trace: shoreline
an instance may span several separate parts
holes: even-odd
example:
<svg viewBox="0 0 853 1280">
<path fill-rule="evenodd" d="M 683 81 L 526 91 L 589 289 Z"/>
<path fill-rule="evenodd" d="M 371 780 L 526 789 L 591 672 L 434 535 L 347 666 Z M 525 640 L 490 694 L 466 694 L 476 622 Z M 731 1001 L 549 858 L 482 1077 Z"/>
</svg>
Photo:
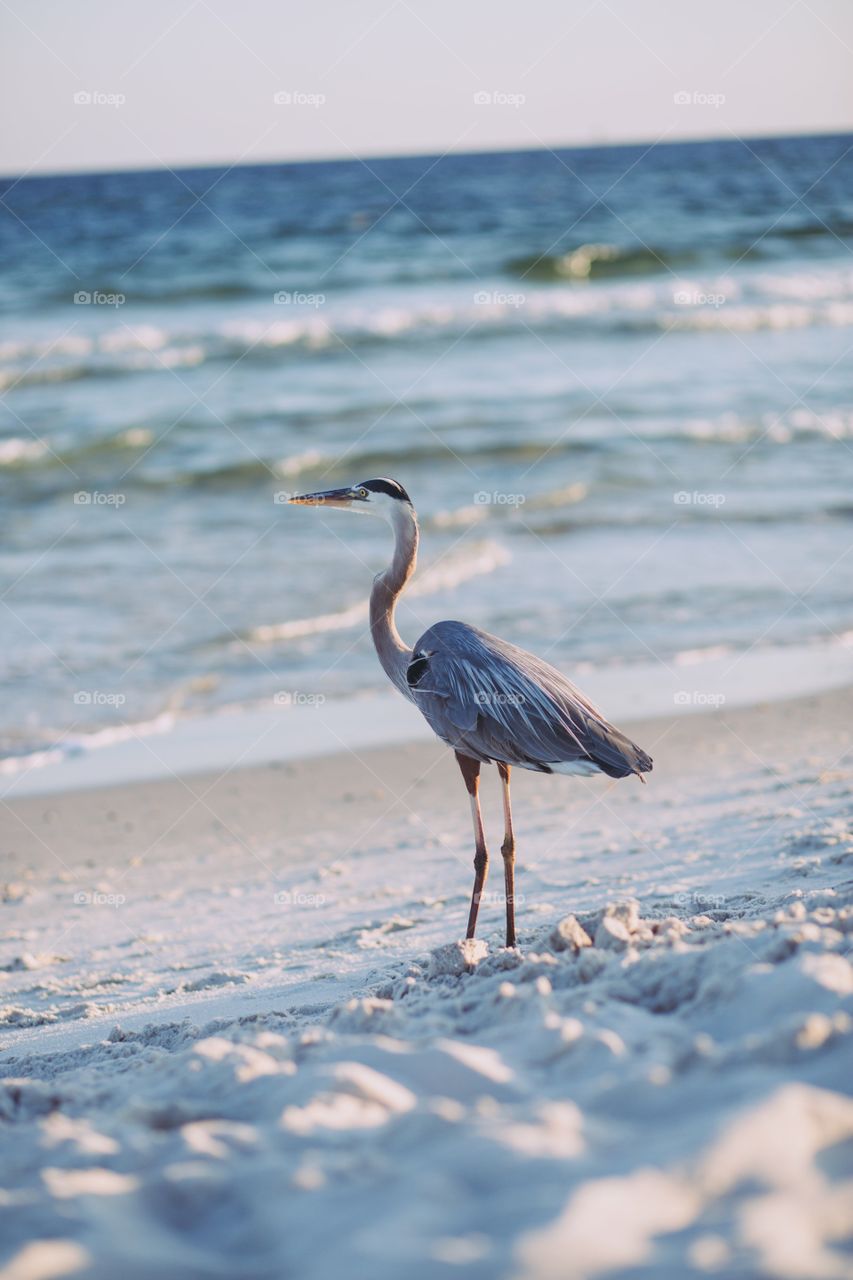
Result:
<svg viewBox="0 0 853 1280">
<path fill-rule="evenodd" d="M 149 781 L 170 776 L 186 777 L 333 756 L 342 750 L 358 752 L 436 740 L 416 708 L 389 689 L 349 699 L 328 699 L 316 692 L 305 694 L 289 690 L 265 703 L 198 713 L 165 712 L 146 722 L 122 724 L 70 738 L 27 755 L 0 760 L 0 800 Z M 573 677 L 580 688 L 616 727 L 667 718 L 711 714 L 715 708 L 740 709 L 767 702 L 784 701 L 853 685 L 853 633 L 828 645 L 804 644 L 745 653 L 711 649 L 681 655 L 681 660 L 670 664 L 644 663 L 578 670 Z"/>
<path fill-rule="evenodd" d="M 91 788 L 6 797 L 0 810 L 0 835 L 12 865 L 49 866 L 50 856 L 38 827 L 59 833 L 75 852 L 91 844 L 89 858 L 109 848 L 117 858 L 132 856 L 145 843 L 157 854 L 186 846 L 198 835 L 198 807 L 209 813 L 214 804 L 227 814 L 222 845 L 243 840 L 299 843 L 313 833 L 326 834 L 345 824 L 347 812 L 357 811 L 369 824 L 396 810 L 413 790 L 424 805 L 445 802 L 467 813 L 464 791 L 452 753 L 427 727 L 421 736 L 355 748 L 339 745 L 338 750 L 251 765 L 238 760 L 221 769 L 105 783 Z M 661 776 L 680 779 L 700 773 L 712 743 L 727 735 L 746 764 L 754 753 L 753 740 L 772 758 L 774 735 L 788 754 L 786 726 L 809 720 L 812 737 L 819 725 L 830 738 L 839 732 L 844 719 L 839 709 L 849 707 L 853 725 L 853 684 L 800 698 L 629 721 L 632 734 L 641 744 L 658 743 L 653 771 L 646 780 L 649 800 Z M 578 788 L 630 789 L 633 780 L 565 779 L 515 768 L 512 785 L 536 796 L 539 803 L 572 804 Z M 397 699 L 404 712 L 415 710 Z M 484 780 L 494 771 L 484 766 Z"/>
<path fill-rule="evenodd" d="M 166 850 L 183 847 L 197 835 L 197 817 L 186 817 L 200 805 L 208 811 L 214 803 L 228 813 L 230 840 L 279 841 L 284 837 L 297 843 L 313 833 L 329 833 L 341 825 L 350 807 L 371 822 L 398 808 L 407 792 L 415 790 L 423 803 L 436 804 L 443 799 L 467 813 L 464 791 L 451 749 L 437 739 L 425 724 L 420 735 L 413 732 L 421 720 L 414 709 L 397 698 L 409 736 L 379 743 L 370 740 L 357 748 L 338 743 L 339 748 L 253 764 L 237 759 L 222 769 L 160 774 L 83 788 L 5 797 L 0 815 L 0 835 L 7 850 L 13 842 L 9 822 L 19 830 L 12 860 L 38 867 L 49 865 L 38 825 L 57 830 L 76 850 L 89 842 L 95 854 L 109 846 L 117 858 L 133 855 L 143 841 Z M 681 779 L 694 773 L 724 724 L 733 732 L 745 761 L 753 750 L 746 740 L 759 737 L 765 751 L 770 749 L 775 729 L 806 718 L 837 728 L 839 707 L 849 707 L 853 724 L 853 684 L 803 697 L 625 721 L 640 744 L 662 743 L 662 756 L 653 754 L 655 768 L 645 781 L 651 792 L 664 771 Z M 550 791 L 557 806 L 561 787 L 566 788 L 565 803 L 570 804 L 577 786 L 625 789 L 634 780 L 564 779 L 517 768 L 513 772 L 514 790 L 523 787 L 546 804 Z M 484 779 L 493 771 L 484 765 Z M 168 834 L 157 841 L 158 830 Z"/>
</svg>

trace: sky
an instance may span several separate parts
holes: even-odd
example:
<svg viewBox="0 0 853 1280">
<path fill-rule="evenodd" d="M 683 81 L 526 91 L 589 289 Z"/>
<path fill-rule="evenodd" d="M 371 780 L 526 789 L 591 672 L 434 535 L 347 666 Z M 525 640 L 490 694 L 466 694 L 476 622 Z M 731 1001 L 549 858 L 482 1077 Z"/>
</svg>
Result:
<svg viewBox="0 0 853 1280">
<path fill-rule="evenodd" d="M 853 1 L 843 0 L 519 0 L 315 0 L 146 0 L 142 4 L 95 0 L 0 0 L 0 91 L 4 123 L 0 168 L 6 174 L 264 162 L 283 160 L 570 145 L 849 130 L 853 127 Z"/>
</svg>

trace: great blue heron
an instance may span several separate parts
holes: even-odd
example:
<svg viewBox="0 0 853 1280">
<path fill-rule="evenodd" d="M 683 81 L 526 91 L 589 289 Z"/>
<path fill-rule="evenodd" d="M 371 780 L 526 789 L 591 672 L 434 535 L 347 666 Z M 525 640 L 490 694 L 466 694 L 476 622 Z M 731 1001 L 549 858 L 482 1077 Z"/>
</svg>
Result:
<svg viewBox="0 0 853 1280">
<path fill-rule="evenodd" d="M 382 668 L 396 688 L 418 707 L 437 736 L 454 750 L 470 798 L 475 836 L 475 876 L 466 937 L 473 938 L 488 869 L 488 854 L 479 800 L 479 776 L 482 763 L 496 763 L 502 781 L 505 834 L 501 850 L 505 871 L 506 946 L 515 946 L 514 879 L 515 842 L 510 801 L 510 774 L 512 765 L 539 772 L 584 775 L 605 774 L 615 779 L 652 770 L 652 759 L 606 720 L 587 698 L 553 666 L 522 649 L 465 623 L 445 620 L 430 627 L 411 650 L 399 636 L 393 617 L 397 600 L 415 569 L 419 536 L 416 514 L 406 490 L 393 479 L 377 478 L 346 488 L 291 497 L 291 503 L 344 509 L 384 517 L 391 525 L 396 539 L 390 568 L 374 578 L 369 611 L 371 634 Z"/>
</svg>

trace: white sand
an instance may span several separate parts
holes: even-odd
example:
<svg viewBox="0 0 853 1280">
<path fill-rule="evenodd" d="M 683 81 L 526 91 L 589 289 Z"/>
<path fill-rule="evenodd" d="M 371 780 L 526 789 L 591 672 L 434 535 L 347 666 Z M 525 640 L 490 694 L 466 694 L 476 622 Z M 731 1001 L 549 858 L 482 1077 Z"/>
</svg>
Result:
<svg viewBox="0 0 853 1280">
<path fill-rule="evenodd" d="M 196 778 L 16 800 L 2 810 L 5 875 L 0 1139 L 6 1190 L 0 1194 L 2 1280 L 59 1277 L 372 1277 L 607 1277 L 774 1276 L 818 1280 L 849 1275 L 853 1216 L 853 1103 L 850 1099 L 853 917 L 851 691 L 794 702 L 631 727 L 657 763 L 648 785 L 517 776 L 520 952 L 503 950 L 500 857 L 481 916 L 483 945 L 460 948 L 472 872 L 467 803 L 449 752 L 424 744 Z M 484 796 L 494 852 L 500 844 L 499 791 L 490 778 Z"/>
</svg>

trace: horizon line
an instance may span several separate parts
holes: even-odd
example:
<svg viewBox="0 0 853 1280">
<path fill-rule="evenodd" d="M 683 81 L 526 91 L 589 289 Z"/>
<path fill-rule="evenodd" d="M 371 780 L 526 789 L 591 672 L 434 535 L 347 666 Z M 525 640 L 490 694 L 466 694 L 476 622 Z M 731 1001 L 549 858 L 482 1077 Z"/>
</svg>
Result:
<svg viewBox="0 0 853 1280">
<path fill-rule="evenodd" d="M 292 167 L 326 164 L 357 164 L 371 160 L 442 159 L 456 156 L 467 157 L 486 155 L 513 155 L 590 150 L 668 147 L 700 144 L 750 142 L 853 136 L 853 123 L 845 128 L 809 129 L 798 132 L 773 132 L 749 134 L 709 135 L 656 139 L 642 138 L 613 141 L 602 140 L 537 146 L 504 146 L 484 147 L 472 150 L 417 150 L 409 152 L 388 151 L 366 152 L 361 155 L 332 155 L 246 161 L 198 161 L 163 163 L 157 166 L 128 166 L 50 170 L 0 171 L 0 181 L 12 180 L 16 185 L 22 181 L 64 177 L 92 177 L 116 174 L 147 174 L 194 171 Z"/>
</svg>

